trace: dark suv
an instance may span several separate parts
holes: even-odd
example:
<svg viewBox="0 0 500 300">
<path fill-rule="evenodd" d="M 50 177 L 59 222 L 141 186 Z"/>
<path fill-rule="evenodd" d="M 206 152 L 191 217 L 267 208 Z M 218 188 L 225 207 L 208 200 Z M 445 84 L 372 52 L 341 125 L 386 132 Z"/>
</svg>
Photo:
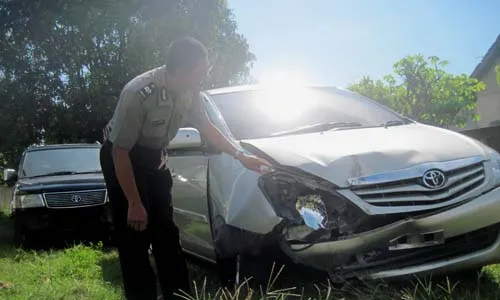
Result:
<svg viewBox="0 0 500 300">
<path fill-rule="evenodd" d="M 15 229 L 14 240 L 17 245 L 21 245 L 35 237 L 41 237 L 48 233 L 82 231 L 86 232 L 93 231 L 101 236 L 108 233 L 111 228 L 111 223 L 106 186 L 101 170 L 99 160 L 100 144 L 65 144 L 61 145 L 47 145 L 30 147 L 23 153 L 18 170 L 7 179 L 7 183 L 11 186 L 15 186 L 10 207 Z"/>
</svg>

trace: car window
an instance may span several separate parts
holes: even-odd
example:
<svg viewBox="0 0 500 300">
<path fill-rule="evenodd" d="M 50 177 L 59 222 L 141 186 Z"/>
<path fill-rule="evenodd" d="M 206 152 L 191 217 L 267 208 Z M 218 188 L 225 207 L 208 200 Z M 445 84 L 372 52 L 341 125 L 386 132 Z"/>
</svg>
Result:
<svg viewBox="0 0 500 300">
<path fill-rule="evenodd" d="M 286 90 L 275 90 L 269 89 L 242 91 L 211 95 L 213 101 L 222 115 L 225 122 L 232 133 L 237 139 L 246 139 L 270 137 L 279 132 L 288 131 L 320 123 L 356 123 L 363 127 L 369 127 L 380 126 L 387 122 L 397 121 L 408 122 L 395 112 L 376 102 L 351 92 L 332 88 L 293 88 Z"/>
<path fill-rule="evenodd" d="M 99 147 L 83 147 L 81 148 L 40 149 L 40 150 L 27 151 L 24 156 L 21 163 L 19 177 L 28 177 L 41 176 L 54 173 L 65 172 L 85 173 L 88 172 L 100 172 L 101 168 L 99 158 Z"/>
</svg>

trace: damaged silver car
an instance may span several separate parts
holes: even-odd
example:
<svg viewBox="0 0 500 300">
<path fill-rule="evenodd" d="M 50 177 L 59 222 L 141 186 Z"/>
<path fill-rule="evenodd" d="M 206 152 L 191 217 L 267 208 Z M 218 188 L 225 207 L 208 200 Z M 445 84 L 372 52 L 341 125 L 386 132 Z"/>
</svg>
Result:
<svg viewBox="0 0 500 300">
<path fill-rule="evenodd" d="M 206 144 L 194 128 L 182 128 L 169 146 L 169 165 L 174 178 L 173 192 L 175 219 L 181 230 L 182 245 L 186 252 L 213 262 L 247 253 L 258 255 L 266 244 L 275 244 L 294 262 L 328 272 L 332 279 L 355 277 L 360 278 L 393 278 L 473 269 L 500 261 L 500 154 L 487 146 L 458 133 L 418 123 L 402 116 L 377 102 L 347 90 L 325 87 L 289 87 L 285 89 L 250 86 L 205 91 L 204 96 L 208 114 L 215 125 L 225 134 L 234 138 L 247 151 L 265 158 L 274 164 L 272 172 L 262 175 L 247 170 L 237 161 Z"/>
</svg>

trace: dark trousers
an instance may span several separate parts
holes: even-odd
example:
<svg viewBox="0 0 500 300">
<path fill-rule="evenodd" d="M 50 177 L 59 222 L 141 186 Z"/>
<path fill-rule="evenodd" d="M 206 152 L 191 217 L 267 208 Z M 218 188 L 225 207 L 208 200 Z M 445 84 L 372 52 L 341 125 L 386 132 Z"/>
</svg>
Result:
<svg viewBox="0 0 500 300">
<path fill-rule="evenodd" d="M 178 290 L 189 292 L 189 278 L 186 263 L 180 246 L 179 231 L 173 220 L 173 210 L 171 198 L 172 178 L 169 170 L 160 171 L 155 168 L 160 160 L 160 151 L 154 153 L 150 150 L 136 148 L 132 150 L 131 157 L 137 187 L 143 204 L 148 214 L 148 225 L 146 231 L 136 231 L 127 226 L 128 202 L 117 180 L 111 155 L 112 144 L 105 142 L 101 148 L 100 159 L 103 172 L 107 187 L 115 230 L 115 240 L 117 245 L 123 280 L 125 295 L 127 299 L 157 299 L 157 293 L 156 276 L 150 263 L 148 251 L 151 245 L 157 271 L 158 278 L 164 299 L 178 298 L 173 293 L 183 294 Z"/>
</svg>

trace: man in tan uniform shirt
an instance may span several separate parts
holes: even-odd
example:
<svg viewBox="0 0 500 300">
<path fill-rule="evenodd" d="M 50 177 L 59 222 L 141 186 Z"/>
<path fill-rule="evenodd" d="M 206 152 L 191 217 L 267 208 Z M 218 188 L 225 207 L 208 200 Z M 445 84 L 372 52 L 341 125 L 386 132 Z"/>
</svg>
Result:
<svg viewBox="0 0 500 300">
<path fill-rule="evenodd" d="M 168 168 L 166 148 L 170 140 L 174 138 L 179 128 L 188 123 L 200 130 L 205 139 L 241 161 L 247 168 L 259 172 L 262 166 L 270 167 L 269 163 L 257 157 L 244 154 L 211 123 L 205 111 L 199 92 L 201 84 L 208 72 L 208 60 L 207 51 L 202 43 L 188 36 L 171 43 L 166 59 L 166 65 L 148 71 L 134 78 L 124 87 L 112 118 L 104 129 L 104 142 L 101 149 L 100 160 L 108 191 L 116 234 L 116 238 L 123 278 L 126 299 L 157 299 L 156 278 L 149 262 L 148 249 L 152 247 L 163 297 L 169 300 L 180 288 L 188 293 L 190 284 L 188 273 L 179 242 L 179 232 L 173 220 L 173 211 L 171 198 L 172 178 Z"/>
</svg>

